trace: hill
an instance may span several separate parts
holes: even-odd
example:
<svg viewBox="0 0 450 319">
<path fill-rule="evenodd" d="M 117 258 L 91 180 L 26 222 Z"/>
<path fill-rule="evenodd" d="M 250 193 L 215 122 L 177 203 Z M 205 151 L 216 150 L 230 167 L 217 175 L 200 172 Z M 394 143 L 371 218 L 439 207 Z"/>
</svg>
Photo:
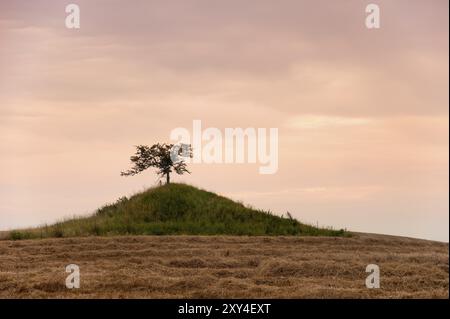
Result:
<svg viewBox="0 0 450 319">
<path fill-rule="evenodd" d="M 304 224 L 290 217 L 286 218 L 274 215 L 270 211 L 257 210 L 213 193 L 185 184 L 170 184 L 153 188 L 128 198 L 124 197 L 112 204 L 106 205 L 95 212 L 92 216 L 67 220 L 48 226 L 25 230 L 7 232 L 6 239 L 24 239 L 58 237 L 103 236 L 126 235 L 270 235 L 344 236 L 349 234 L 343 230 L 338 230 L 319 228 Z"/>
</svg>

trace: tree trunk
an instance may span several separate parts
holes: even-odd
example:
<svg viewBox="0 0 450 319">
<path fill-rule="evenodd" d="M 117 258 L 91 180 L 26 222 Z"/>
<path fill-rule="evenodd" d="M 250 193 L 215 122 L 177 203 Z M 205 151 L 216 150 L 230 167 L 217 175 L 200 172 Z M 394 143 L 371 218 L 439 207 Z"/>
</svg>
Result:
<svg viewBox="0 0 450 319">
<path fill-rule="evenodd" d="M 166 184 L 170 184 L 170 173 L 166 173 Z"/>
</svg>

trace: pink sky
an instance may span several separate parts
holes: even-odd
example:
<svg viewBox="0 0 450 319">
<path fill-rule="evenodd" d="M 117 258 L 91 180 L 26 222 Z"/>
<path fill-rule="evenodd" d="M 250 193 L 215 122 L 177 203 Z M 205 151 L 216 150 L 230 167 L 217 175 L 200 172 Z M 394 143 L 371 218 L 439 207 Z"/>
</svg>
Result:
<svg viewBox="0 0 450 319">
<path fill-rule="evenodd" d="M 0 1 L 0 230 L 42 224 L 73 215 L 88 214 L 103 204 L 153 185 L 157 177 L 151 172 L 130 178 L 119 177 L 120 171 L 127 169 L 134 145 L 169 141 L 170 131 L 177 127 L 191 128 L 193 119 L 200 119 L 206 127 L 279 127 L 279 171 L 273 175 L 259 175 L 256 164 L 224 165 L 191 164 L 192 175 L 174 178 L 280 214 L 289 211 L 301 221 L 360 231 L 393 234 L 448 241 L 449 124 L 448 119 L 448 0 L 372 1 L 381 7 L 381 29 L 369 30 L 364 24 L 367 1 L 255 1 L 228 0 L 140 1 L 67 1 Z M 81 10 L 81 29 L 65 29 L 65 5 L 77 3 Z"/>
</svg>

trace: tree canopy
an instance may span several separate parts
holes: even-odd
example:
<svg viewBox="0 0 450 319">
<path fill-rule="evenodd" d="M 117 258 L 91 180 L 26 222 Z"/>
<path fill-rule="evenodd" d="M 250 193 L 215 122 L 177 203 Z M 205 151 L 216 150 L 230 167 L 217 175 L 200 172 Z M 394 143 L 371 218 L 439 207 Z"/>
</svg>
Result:
<svg viewBox="0 0 450 319">
<path fill-rule="evenodd" d="M 191 174 L 187 167 L 187 165 L 183 158 L 192 158 L 192 148 L 190 144 L 180 144 L 178 145 L 162 143 L 157 143 L 150 147 L 146 145 L 136 145 L 136 154 L 130 157 L 131 163 L 133 164 L 132 168 L 121 173 L 122 176 L 132 176 L 138 174 L 151 167 L 156 168 L 159 176 L 166 177 L 166 182 L 170 184 L 170 174 L 174 172 L 181 175 L 185 173 Z"/>
</svg>

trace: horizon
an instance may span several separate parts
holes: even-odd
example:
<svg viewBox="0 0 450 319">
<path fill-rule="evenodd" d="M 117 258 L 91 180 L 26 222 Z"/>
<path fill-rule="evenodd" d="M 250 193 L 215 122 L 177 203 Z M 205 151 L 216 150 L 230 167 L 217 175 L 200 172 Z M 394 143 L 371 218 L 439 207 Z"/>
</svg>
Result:
<svg viewBox="0 0 450 319">
<path fill-rule="evenodd" d="M 353 0 L 343 3 L 283 0 L 275 10 L 270 1 L 245 2 L 231 1 L 216 3 L 199 0 L 164 3 L 156 1 L 136 1 L 133 6 L 125 6 L 118 1 L 74 1 L 81 7 L 81 27 L 75 30 L 64 27 L 65 7 L 70 1 L 20 1 L 0 2 L 0 177 L 0 230 L 24 228 L 53 222 L 72 215 L 89 215 L 102 205 L 157 184 L 156 174 L 151 170 L 131 178 L 122 178 L 119 173 L 128 167 L 133 145 L 171 142 L 171 132 L 177 128 L 192 128 L 193 120 L 200 119 L 203 125 L 223 132 L 225 128 L 278 128 L 277 171 L 273 174 L 259 174 L 260 163 L 190 163 L 191 175 L 172 176 L 173 182 L 183 182 L 280 215 L 288 211 L 301 222 L 351 231 L 393 235 L 449 242 L 448 53 L 448 1 L 376 1 L 381 9 L 381 28 L 368 30 L 364 22 L 366 1 Z"/>
<path fill-rule="evenodd" d="M 49 226 L 54 223 L 63 222 L 76 218 L 88 218 L 95 215 L 95 213 L 98 209 L 89 213 L 80 215 L 64 216 L 61 218 L 50 223 L 45 222 L 38 225 L 31 225 L 27 227 L 19 228 L 4 229 L 0 229 L 0 233 L 5 232 L 20 230 L 39 228 L 45 226 Z M 350 229 L 340 228 L 351 233 L 361 233 L 369 235 L 385 235 L 390 236 L 410 238 L 428 240 L 446 243 L 450 241 L 443 241 L 424 238 L 416 237 L 412 237 L 404 236 L 396 234 L 391 234 L 375 233 L 360 231 L 354 231 Z M 264 211 L 265 209 L 261 207 L 255 207 L 240 200 L 232 198 L 220 193 L 214 193 L 220 196 L 223 196 L 232 200 L 237 203 L 242 203 L 245 207 L 253 209 Z M 126 196 L 128 200 L 129 199 L 144 192 L 146 192 L 159 187 L 167 185 L 168 184 L 162 184 L 160 185 L 154 185 L 144 190 L 133 193 Z M 329 225 L 322 225 L 310 223 L 305 224 L 315 227 L 336 230 L 340 230 Z M 202 191 L 209 191 L 203 188 L 186 183 L 181 182 L 179 183 L 175 183 L 171 182 L 170 184 L 178 184 L 192 186 Z M 286 214 L 281 214 L 275 213 L 269 210 L 271 214 L 285 218 L 286 218 Z M 188 236 L 212 236 L 210 235 L 185 235 Z M 101 206 L 113 204 L 114 200 Z M 167 236 L 179 236 L 177 235 L 164 235 Z M 303 223 L 302 219 L 297 221 Z M 221 236 L 227 236 L 225 235 L 218 235 Z M 259 235 L 252 235 L 255 236 L 261 236 Z M 157 235 L 160 236 L 165 236 L 163 235 Z"/>
</svg>

